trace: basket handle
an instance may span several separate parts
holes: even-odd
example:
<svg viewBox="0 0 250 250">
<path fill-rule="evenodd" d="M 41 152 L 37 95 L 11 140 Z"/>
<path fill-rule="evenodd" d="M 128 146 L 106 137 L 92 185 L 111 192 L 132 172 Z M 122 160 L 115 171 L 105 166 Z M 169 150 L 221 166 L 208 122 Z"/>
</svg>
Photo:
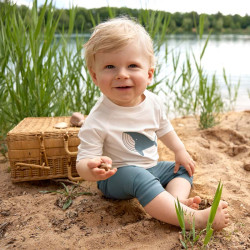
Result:
<svg viewBox="0 0 250 250">
<path fill-rule="evenodd" d="M 64 148 L 67 154 L 71 156 L 77 156 L 77 152 L 78 151 L 74 152 L 69 151 L 68 140 L 69 136 L 67 131 L 66 134 L 64 136 Z"/>
<path fill-rule="evenodd" d="M 50 170 L 50 167 L 44 165 L 46 164 L 44 163 L 41 165 L 32 164 L 22 163 L 17 163 L 16 164 L 15 163 L 16 169 L 20 169 L 20 168 L 24 169 L 29 168 L 33 168 L 38 169 L 36 168 L 41 169 Z"/>
<path fill-rule="evenodd" d="M 44 141 L 44 133 L 42 132 L 39 136 L 38 134 L 38 138 L 40 142 L 40 164 L 43 164 L 45 161 L 46 166 L 49 166 L 46 153 Z"/>
<path fill-rule="evenodd" d="M 85 180 L 81 177 L 73 177 L 72 174 L 72 169 L 71 164 L 69 161 L 67 166 L 68 172 L 68 179 L 76 182 L 79 181 L 83 181 Z"/>
<path fill-rule="evenodd" d="M 68 157 L 68 163 L 67 167 L 68 171 L 68 179 L 76 182 L 78 181 L 82 181 L 85 180 L 81 177 L 73 177 L 72 174 L 71 160 L 70 157 Z M 67 131 L 66 134 L 64 136 L 64 148 L 67 154 L 70 156 L 77 156 L 77 153 L 79 152 L 73 152 L 69 151 L 68 140 L 69 136 Z"/>
</svg>

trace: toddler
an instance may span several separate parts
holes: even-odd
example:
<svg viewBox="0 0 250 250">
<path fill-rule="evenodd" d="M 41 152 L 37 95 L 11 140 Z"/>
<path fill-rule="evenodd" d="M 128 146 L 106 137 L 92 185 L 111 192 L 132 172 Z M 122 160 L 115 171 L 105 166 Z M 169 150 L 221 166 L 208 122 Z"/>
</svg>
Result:
<svg viewBox="0 0 250 250">
<path fill-rule="evenodd" d="M 77 168 L 79 175 L 88 181 L 96 181 L 99 188 L 105 197 L 115 199 L 126 199 L 137 198 L 148 214 L 161 221 L 175 225 L 179 225 L 175 209 L 175 204 L 177 197 L 187 214 L 194 216 L 197 228 L 205 228 L 211 207 L 204 210 L 197 210 L 201 201 L 199 196 L 189 198 L 195 166 L 194 162 L 186 150 L 183 144 L 175 132 L 165 113 L 163 103 L 159 97 L 147 90 L 147 86 L 151 83 L 154 75 L 154 53 L 152 40 L 144 28 L 135 21 L 125 18 L 114 18 L 96 26 L 89 40 L 85 45 L 85 57 L 88 69 L 94 83 L 103 94 L 89 114 L 79 132 L 80 144 L 78 149 Z M 213 229 L 221 229 L 227 225 L 229 221 L 226 202 L 221 201 L 218 208 L 213 225 Z M 157 139 L 161 140 L 175 155 L 175 162 L 162 161 L 158 163 Z M 189 220 L 186 215 L 186 228 L 190 228 Z M 104 169 L 103 165 L 113 167 Z"/>
</svg>

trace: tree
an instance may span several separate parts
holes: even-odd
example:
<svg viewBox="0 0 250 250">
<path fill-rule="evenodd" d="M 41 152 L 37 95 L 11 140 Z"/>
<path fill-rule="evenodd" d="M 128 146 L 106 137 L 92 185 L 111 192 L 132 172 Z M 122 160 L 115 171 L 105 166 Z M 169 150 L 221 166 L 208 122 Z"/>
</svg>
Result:
<svg viewBox="0 0 250 250">
<path fill-rule="evenodd" d="M 192 30 L 193 24 L 193 20 L 190 18 L 188 17 L 183 19 L 182 27 L 184 30 L 185 31 L 191 32 Z"/>
<path fill-rule="evenodd" d="M 171 18 L 169 26 L 170 32 L 174 32 L 176 29 L 176 23 L 174 19 L 172 18 Z"/>
<path fill-rule="evenodd" d="M 182 25 L 183 19 L 183 15 L 179 12 L 177 12 L 173 14 L 173 18 L 175 21 L 177 27 L 181 27 Z"/>
<path fill-rule="evenodd" d="M 245 16 L 240 20 L 242 20 L 241 23 L 241 28 L 244 29 L 245 29 L 250 26 L 250 16 L 247 15 Z"/>
<path fill-rule="evenodd" d="M 61 30 L 67 31 L 69 27 L 69 11 L 67 10 L 63 10 L 60 20 L 58 24 L 58 30 L 63 31 Z"/>
<path fill-rule="evenodd" d="M 221 32 L 223 28 L 223 19 L 221 16 L 218 20 L 216 20 L 214 28 L 216 30 L 214 31 Z"/>
<path fill-rule="evenodd" d="M 85 19 L 84 15 L 82 15 L 81 13 L 77 15 L 75 21 L 75 30 L 79 32 L 83 32 L 84 30 Z"/>
<path fill-rule="evenodd" d="M 232 28 L 233 20 L 231 15 L 226 15 L 228 16 L 224 16 L 223 19 L 223 24 L 224 28 Z"/>
</svg>

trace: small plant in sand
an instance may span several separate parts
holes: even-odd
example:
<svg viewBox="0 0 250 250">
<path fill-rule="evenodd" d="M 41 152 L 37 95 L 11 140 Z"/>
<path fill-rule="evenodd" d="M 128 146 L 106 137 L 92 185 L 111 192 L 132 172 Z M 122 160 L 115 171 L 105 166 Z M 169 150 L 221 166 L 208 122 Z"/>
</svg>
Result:
<svg viewBox="0 0 250 250">
<path fill-rule="evenodd" d="M 74 189 L 79 186 L 78 185 L 74 185 L 70 187 L 65 185 L 65 184 L 61 182 L 61 183 L 63 186 L 63 190 L 49 191 L 40 191 L 40 193 L 47 193 L 60 194 L 64 197 L 62 197 L 59 202 L 60 203 L 60 207 L 64 210 L 68 209 L 72 204 L 74 199 L 79 196 L 84 195 L 92 195 L 92 193 L 88 192 L 78 192 Z"/>
<path fill-rule="evenodd" d="M 192 250 L 194 246 L 198 241 L 203 233 L 205 233 L 205 235 L 203 243 L 203 248 L 207 248 L 206 247 L 211 239 L 214 230 L 213 230 L 212 226 L 221 197 L 223 185 L 219 182 L 213 201 L 209 216 L 207 223 L 206 229 L 201 230 L 198 234 L 196 234 L 195 225 L 195 219 L 193 216 L 192 223 L 190 219 L 191 229 L 188 233 L 186 230 L 185 225 L 184 215 L 185 217 L 187 215 L 181 206 L 179 200 L 175 203 L 175 207 L 179 223 L 182 230 L 181 235 L 182 233 L 182 239 L 180 239 L 180 241 L 182 245 L 185 249 L 187 249 L 191 246 Z M 192 214 L 191 217 L 192 219 Z"/>
</svg>

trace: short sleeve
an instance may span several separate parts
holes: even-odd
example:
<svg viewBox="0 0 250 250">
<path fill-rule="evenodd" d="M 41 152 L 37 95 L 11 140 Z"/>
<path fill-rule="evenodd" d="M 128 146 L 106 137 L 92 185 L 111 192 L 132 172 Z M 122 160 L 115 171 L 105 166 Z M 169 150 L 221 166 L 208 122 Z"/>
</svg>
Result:
<svg viewBox="0 0 250 250">
<path fill-rule="evenodd" d="M 156 132 L 158 138 L 159 138 L 163 136 L 174 129 L 166 114 L 166 109 L 161 99 L 158 96 L 157 100 L 159 111 L 159 128 Z"/>
<path fill-rule="evenodd" d="M 102 155 L 103 151 L 103 146 L 104 136 L 102 131 L 97 128 L 92 128 L 94 127 L 88 126 L 87 120 L 84 121 L 87 122 L 83 125 L 79 132 L 78 136 L 80 140 L 80 144 L 78 147 L 77 161 L 79 161 L 86 158 L 94 158 Z"/>
</svg>

